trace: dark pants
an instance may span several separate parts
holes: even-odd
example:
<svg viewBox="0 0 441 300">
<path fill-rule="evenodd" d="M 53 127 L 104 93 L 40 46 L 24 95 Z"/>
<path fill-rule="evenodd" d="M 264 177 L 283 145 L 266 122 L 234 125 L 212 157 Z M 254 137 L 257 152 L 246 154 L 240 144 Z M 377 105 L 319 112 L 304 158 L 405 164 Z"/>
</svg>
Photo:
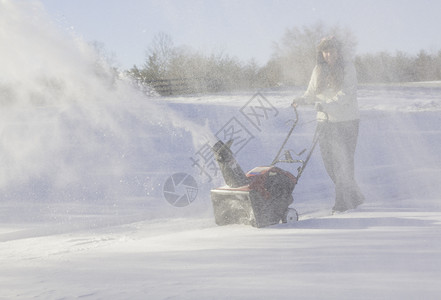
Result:
<svg viewBox="0 0 441 300">
<path fill-rule="evenodd" d="M 322 126 L 319 138 L 320 149 L 323 161 L 327 172 L 335 185 L 335 205 L 333 209 L 337 211 L 344 211 L 348 209 L 354 208 L 363 203 L 364 198 L 355 179 L 354 168 L 354 156 L 358 137 L 359 125 L 359 120 L 354 121 L 332 123 L 330 122 L 324 122 L 319 126 Z"/>
</svg>

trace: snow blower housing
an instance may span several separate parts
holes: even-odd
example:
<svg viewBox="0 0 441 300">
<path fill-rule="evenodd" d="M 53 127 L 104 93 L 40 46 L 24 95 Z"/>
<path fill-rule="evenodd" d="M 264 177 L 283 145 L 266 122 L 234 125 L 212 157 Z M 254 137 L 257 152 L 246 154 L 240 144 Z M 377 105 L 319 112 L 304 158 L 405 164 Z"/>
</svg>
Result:
<svg viewBox="0 0 441 300">
<path fill-rule="evenodd" d="M 294 160 L 289 150 L 285 151 L 283 155 L 281 153 L 297 123 L 298 117 L 297 112 L 294 107 L 296 118 L 285 140 L 271 165 L 262 167 L 257 167 L 245 174 L 234 157 L 230 148 L 234 140 L 226 142 L 218 141 L 212 148 L 213 153 L 222 173 L 224 179 L 227 185 L 222 187 L 216 188 L 211 190 L 211 197 L 214 210 L 215 221 L 217 225 L 240 224 L 245 224 L 260 228 L 282 222 L 294 221 L 298 221 L 298 215 L 295 209 L 289 207 L 293 201 L 292 193 L 314 149 L 317 142 L 318 130 L 316 130 L 311 148 L 305 160 Z M 275 166 L 277 162 L 299 163 L 297 177 L 290 173 Z M 305 153 L 304 149 L 301 153 Z M 284 159 L 280 159 L 281 155 Z"/>
<path fill-rule="evenodd" d="M 281 222 L 287 222 L 288 207 L 293 201 L 292 193 L 297 180 L 292 174 L 277 167 L 257 167 L 253 169 L 246 174 L 249 183 L 239 187 L 221 187 L 211 190 L 211 196 L 215 214 L 215 221 L 217 225 L 238 224 L 247 224 L 256 227 L 263 227 Z"/>
</svg>

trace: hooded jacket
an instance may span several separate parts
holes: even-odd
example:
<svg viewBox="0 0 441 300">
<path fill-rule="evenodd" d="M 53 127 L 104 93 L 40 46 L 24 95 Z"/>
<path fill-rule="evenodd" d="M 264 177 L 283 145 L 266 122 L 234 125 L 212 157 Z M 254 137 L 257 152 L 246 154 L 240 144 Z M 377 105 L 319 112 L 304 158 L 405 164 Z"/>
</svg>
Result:
<svg viewBox="0 0 441 300">
<path fill-rule="evenodd" d="M 352 62 L 346 61 L 343 64 L 343 68 L 344 72 L 342 85 L 340 89 L 326 88 L 319 92 L 318 86 L 319 66 L 315 66 L 307 89 L 303 96 L 306 103 L 313 104 L 317 102 L 321 104 L 322 110 L 317 113 L 317 120 L 327 120 L 330 122 L 341 122 L 357 120 L 359 119 L 359 114 L 357 96 L 357 80 L 355 67 Z"/>
</svg>

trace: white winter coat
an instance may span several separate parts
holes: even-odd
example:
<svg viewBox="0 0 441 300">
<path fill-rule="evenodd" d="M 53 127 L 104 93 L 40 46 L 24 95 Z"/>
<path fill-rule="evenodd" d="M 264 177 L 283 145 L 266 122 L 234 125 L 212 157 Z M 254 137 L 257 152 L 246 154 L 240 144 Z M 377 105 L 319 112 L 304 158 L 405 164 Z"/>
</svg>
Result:
<svg viewBox="0 0 441 300">
<path fill-rule="evenodd" d="M 318 67 L 316 66 L 313 71 L 308 87 L 304 95 L 305 102 L 311 104 L 318 102 L 321 104 L 324 112 L 317 112 L 317 120 L 326 120 L 326 114 L 329 122 L 342 122 L 355 120 L 359 120 L 359 114 L 357 96 L 357 81 L 355 67 L 351 62 L 345 63 L 343 85 L 340 90 L 335 90 L 330 88 L 318 93 L 317 90 Z"/>
</svg>

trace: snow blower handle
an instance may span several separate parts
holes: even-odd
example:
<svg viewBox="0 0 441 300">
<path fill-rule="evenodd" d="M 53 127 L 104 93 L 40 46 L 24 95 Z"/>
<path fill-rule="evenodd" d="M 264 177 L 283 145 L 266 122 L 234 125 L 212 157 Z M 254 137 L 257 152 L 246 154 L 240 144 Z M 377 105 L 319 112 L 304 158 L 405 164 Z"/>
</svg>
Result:
<svg viewBox="0 0 441 300">
<path fill-rule="evenodd" d="M 295 115 L 295 119 L 293 120 L 293 124 L 290 129 L 287 136 L 284 141 L 278 152 L 276 156 L 271 164 L 271 166 L 273 166 L 279 162 L 279 157 L 291 135 L 295 128 L 298 122 L 298 113 L 297 109 L 295 105 L 290 106 L 293 107 Z"/>
<path fill-rule="evenodd" d="M 297 179 L 298 181 L 303 172 L 313 153 L 315 148 L 318 143 L 319 138 L 322 133 L 324 127 L 328 121 L 329 119 L 328 115 L 326 112 L 322 112 L 324 113 L 326 118 L 320 122 L 317 123 L 313 138 L 313 140 L 309 151 L 306 158 L 298 169 Z"/>
</svg>

